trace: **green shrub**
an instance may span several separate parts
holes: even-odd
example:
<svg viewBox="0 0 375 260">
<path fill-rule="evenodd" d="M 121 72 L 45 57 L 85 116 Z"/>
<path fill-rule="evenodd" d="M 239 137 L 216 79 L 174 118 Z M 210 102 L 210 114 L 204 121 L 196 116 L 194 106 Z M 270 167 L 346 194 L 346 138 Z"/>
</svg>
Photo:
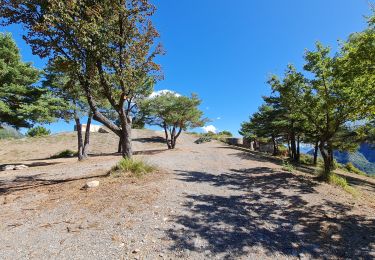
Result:
<svg viewBox="0 0 375 260">
<path fill-rule="evenodd" d="M 346 179 L 337 175 L 338 174 L 330 174 L 328 178 L 328 183 L 333 184 L 331 185 L 337 186 L 343 188 L 346 192 L 350 193 L 354 196 L 357 196 L 358 194 L 357 190 L 349 185 Z"/>
<path fill-rule="evenodd" d="M 131 173 L 133 175 L 137 177 L 140 177 L 148 173 L 150 173 L 156 170 L 156 168 L 150 165 L 149 165 L 142 161 L 133 159 L 124 158 L 120 160 L 118 164 L 111 169 L 110 174 L 110 175 L 114 177 L 118 177 L 122 176 L 127 173 Z"/>
<path fill-rule="evenodd" d="M 219 135 L 224 135 L 222 136 L 232 137 L 233 136 L 231 132 L 229 131 L 223 131 L 216 134 Z"/>
<path fill-rule="evenodd" d="M 294 168 L 295 167 L 291 164 L 290 163 L 289 161 L 285 160 L 283 162 L 282 170 L 285 171 L 289 172 L 293 172 Z"/>
<path fill-rule="evenodd" d="M 358 168 L 353 165 L 354 164 L 350 162 L 345 165 L 345 169 L 346 169 L 350 172 L 360 175 L 365 176 L 367 176 L 367 174 L 360 170 Z"/>
<path fill-rule="evenodd" d="M 47 136 L 51 134 L 51 131 L 42 126 L 36 126 L 38 127 L 34 127 L 28 130 L 27 135 L 27 136 L 32 137 L 36 137 Z"/>
<path fill-rule="evenodd" d="M 278 154 L 276 155 L 281 156 L 287 157 L 288 155 L 288 148 L 283 145 L 279 145 L 278 148 Z"/>
<path fill-rule="evenodd" d="M 68 149 L 63 151 L 62 151 L 50 157 L 51 159 L 64 158 L 71 158 L 77 156 L 78 153 Z"/>
<path fill-rule="evenodd" d="M 338 160 L 334 159 L 333 162 L 333 169 L 335 170 L 341 167 L 341 164 L 336 161 Z"/>
<path fill-rule="evenodd" d="M 208 136 L 203 136 L 201 137 L 195 141 L 196 144 L 207 143 L 205 142 L 210 142 L 212 141 L 212 137 Z"/>
<path fill-rule="evenodd" d="M 312 156 L 305 154 L 301 154 L 300 157 L 300 163 L 306 165 L 313 165 L 314 161 L 314 160 L 313 156 Z"/>
</svg>

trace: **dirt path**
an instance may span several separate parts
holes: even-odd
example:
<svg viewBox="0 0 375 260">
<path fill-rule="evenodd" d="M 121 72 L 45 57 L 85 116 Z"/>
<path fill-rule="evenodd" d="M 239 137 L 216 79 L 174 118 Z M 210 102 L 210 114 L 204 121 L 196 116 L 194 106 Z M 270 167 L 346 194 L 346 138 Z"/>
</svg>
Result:
<svg viewBox="0 0 375 260">
<path fill-rule="evenodd" d="M 42 183 L 39 188 L 11 190 L 3 188 L 2 202 L 0 216 L 0 259 L 156 259 L 175 259 L 235 258 L 239 259 L 356 258 L 371 259 L 375 257 L 375 206 L 363 196 L 356 199 L 338 188 L 315 182 L 308 176 L 283 172 L 280 166 L 270 162 L 255 154 L 246 153 L 216 142 L 196 145 L 192 136 L 183 135 L 177 151 L 166 151 L 156 133 L 142 132 L 135 138 L 135 146 L 139 152 L 137 156 L 159 167 L 161 172 L 142 179 L 117 179 L 101 178 L 100 188 L 85 192 L 79 189 L 86 180 L 57 183 Z M 61 175 L 73 177 L 87 177 L 93 174 L 85 165 L 64 161 L 67 165 L 62 164 L 33 168 L 21 174 L 35 177 L 45 167 L 54 167 L 45 175 L 38 175 L 39 181 L 61 179 Z M 119 159 L 115 156 L 110 155 L 94 159 L 98 169 L 95 174 L 103 173 Z M 11 175 L 0 179 L 5 184 L 10 185 L 21 176 Z M 375 196 L 375 187 L 370 186 L 366 196 Z"/>
</svg>

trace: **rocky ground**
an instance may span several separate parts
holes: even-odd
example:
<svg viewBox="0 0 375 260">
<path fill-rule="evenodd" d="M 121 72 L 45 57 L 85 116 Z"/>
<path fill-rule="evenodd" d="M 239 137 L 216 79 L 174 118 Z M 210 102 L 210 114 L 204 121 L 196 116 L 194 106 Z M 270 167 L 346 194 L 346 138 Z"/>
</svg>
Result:
<svg viewBox="0 0 375 260">
<path fill-rule="evenodd" d="M 74 159 L 47 159 L 52 155 L 67 148 L 74 149 L 76 144 L 73 133 L 32 140 L 1 141 L 0 164 L 24 164 L 31 167 L 23 170 L 0 172 L 0 259 L 203 259 L 207 258 L 266 259 L 295 259 L 324 258 L 335 259 L 354 258 L 375 259 L 375 183 L 372 179 L 350 175 L 350 181 L 361 194 L 355 198 L 339 188 L 315 181 L 310 174 L 298 172 L 289 173 L 281 170 L 282 166 L 259 154 L 242 151 L 217 142 L 196 145 L 193 136 L 183 135 L 175 151 L 166 150 L 161 138 L 161 133 L 145 130 L 135 131 L 134 145 L 137 157 L 158 167 L 158 171 L 143 178 L 125 177 L 117 178 L 105 176 L 108 170 L 121 158 L 114 153 L 117 147 L 117 140 L 112 134 L 95 134 L 92 139 L 91 150 L 93 154 L 88 162 L 79 163 Z M 81 188 L 89 180 L 100 180 L 99 187 L 86 190 Z"/>
</svg>

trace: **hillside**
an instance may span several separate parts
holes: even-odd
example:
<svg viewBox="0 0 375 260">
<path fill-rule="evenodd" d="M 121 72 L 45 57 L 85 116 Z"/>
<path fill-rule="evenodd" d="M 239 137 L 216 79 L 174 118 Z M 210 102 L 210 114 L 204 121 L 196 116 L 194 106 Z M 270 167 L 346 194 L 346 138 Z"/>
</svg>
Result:
<svg viewBox="0 0 375 260">
<path fill-rule="evenodd" d="M 357 152 L 349 153 L 351 152 L 344 152 L 336 151 L 334 152 L 334 156 L 338 163 L 345 164 L 350 162 L 362 171 L 370 175 L 375 175 L 375 147 L 371 146 L 370 144 L 364 143 L 360 145 L 360 147 Z M 307 154 L 312 155 L 314 154 L 314 149 L 310 149 L 307 153 Z"/>
<path fill-rule="evenodd" d="M 90 160 L 79 163 L 75 158 L 61 159 L 49 159 L 50 155 L 67 148 L 74 149 L 76 143 L 74 132 L 40 138 L 0 141 L 2 163 L 25 163 L 31 167 L 25 170 L 0 172 L 0 259 L 194 259 L 310 259 L 315 258 L 338 259 L 373 259 L 375 255 L 375 234 L 369 230 L 375 230 L 375 181 L 370 178 L 347 173 L 348 181 L 361 192 L 356 198 L 340 188 L 316 181 L 311 175 L 297 171 L 287 172 L 282 170 L 283 166 L 269 157 L 255 152 L 250 152 L 215 141 L 195 145 L 196 136 L 181 134 L 176 151 L 167 150 L 162 138 L 163 133 L 147 130 L 135 130 L 133 140 L 135 157 L 155 166 L 159 169 L 152 174 L 139 178 L 129 176 L 117 177 L 106 176 L 108 172 L 121 158 L 116 152 L 118 138 L 111 134 L 93 134 L 92 139 Z M 99 187 L 89 190 L 80 189 L 88 180 L 100 180 Z"/>
<path fill-rule="evenodd" d="M 340 152 L 336 151 L 334 154 L 336 160 L 340 163 L 345 164 L 349 162 L 353 163 L 357 168 L 371 175 L 375 175 L 375 148 L 372 146 L 366 143 L 360 145 L 360 147 L 358 151 L 353 153 L 345 152 Z"/>
</svg>

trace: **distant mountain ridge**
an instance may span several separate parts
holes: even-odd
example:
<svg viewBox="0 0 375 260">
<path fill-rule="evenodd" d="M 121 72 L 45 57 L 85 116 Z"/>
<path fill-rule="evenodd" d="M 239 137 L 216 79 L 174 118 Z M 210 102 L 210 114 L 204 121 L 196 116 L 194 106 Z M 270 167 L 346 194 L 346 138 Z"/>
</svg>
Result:
<svg viewBox="0 0 375 260">
<path fill-rule="evenodd" d="M 349 153 L 351 152 L 344 152 L 336 151 L 334 152 L 334 156 L 338 163 L 345 164 L 350 162 L 357 167 L 357 168 L 370 175 L 375 175 L 375 146 L 367 143 L 362 143 L 360 147 L 357 152 Z M 314 151 L 315 150 L 311 150 L 307 153 L 311 155 L 312 155 Z"/>
</svg>

